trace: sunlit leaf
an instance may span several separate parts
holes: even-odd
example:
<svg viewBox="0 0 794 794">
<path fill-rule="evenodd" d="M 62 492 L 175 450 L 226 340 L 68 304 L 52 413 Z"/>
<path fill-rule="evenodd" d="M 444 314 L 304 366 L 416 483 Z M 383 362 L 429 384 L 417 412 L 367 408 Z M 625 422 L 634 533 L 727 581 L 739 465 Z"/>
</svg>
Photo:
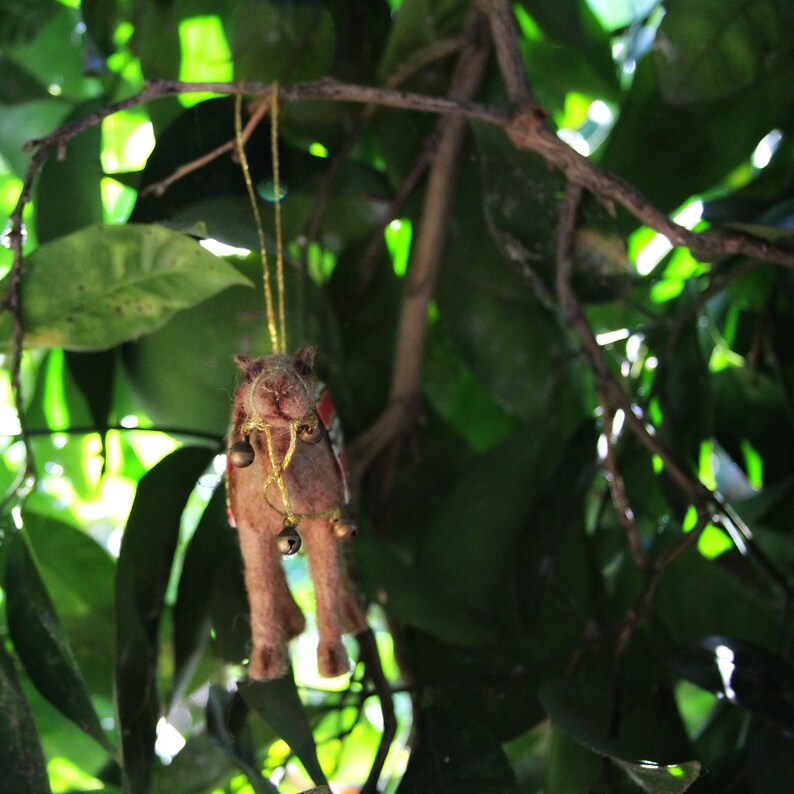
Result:
<svg viewBox="0 0 794 794">
<path fill-rule="evenodd" d="M 5 586 L 9 634 L 30 678 L 45 698 L 105 748 L 109 745 L 90 700 L 86 685 L 72 652 L 63 634 L 51 600 L 42 580 L 25 536 L 19 532 L 11 538 L 6 565 Z"/>
<path fill-rule="evenodd" d="M 75 350 L 102 350 L 150 332 L 163 325 L 175 312 L 189 307 L 229 286 L 247 283 L 245 277 L 225 262 L 206 251 L 195 241 L 160 226 L 94 226 L 41 246 L 27 260 L 21 286 L 26 295 L 22 317 L 26 333 L 25 344 L 29 347 L 62 347 Z M 7 349 L 11 338 L 11 318 L 5 312 L 0 319 L 0 338 Z"/>
</svg>

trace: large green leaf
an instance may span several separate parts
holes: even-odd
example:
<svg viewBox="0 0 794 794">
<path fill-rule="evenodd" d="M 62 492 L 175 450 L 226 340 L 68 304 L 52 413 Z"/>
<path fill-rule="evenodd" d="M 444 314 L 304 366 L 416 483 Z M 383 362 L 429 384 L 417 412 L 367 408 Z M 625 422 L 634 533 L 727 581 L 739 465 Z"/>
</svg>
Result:
<svg viewBox="0 0 794 794">
<path fill-rule="evenodd" d="M 248 283 L 246 278 L 230 265 L 206 251 L 194 240 L 159 226 L 127 225 L 91 227 L 39 247 L 27 260 L 22 282 L 25 343 L 27 347 L 61 347 L 77 350 L 106 349 L 159 328 L 175 313 L 191 306 L 229 286 Z M 11 343 L 11 318 L 5 312 L 0 318 L 0 339 L 7 350 Z"/>
<path fill-rule="evenodd" d="M 234 61 L 235 80 L 278 80 L 296 82 L 317 78 L 325 74 L 331 63 L 334 47 L 334 31 L 332 19 L 324 4 L 314 0 L 292 0 L 275 2 L 271 0 L 246 0 L 235 4 L 233 13 L 229 17 L 227 30 Z"/>
<path fill-rule="evenodd" d="M 235 286 L 172 318 L 164 328 L 123 348 L 123 360 L 135 394 L 140 400 L 146 412 L 154 421 L 164 425 L 213 432 L 222 437 L 227 430 L 232 404 L 232 392 L 239 373 L 233 361 L 235 354 L 264 355 L 270 352 L 261 283 L 261 264 L 254 256 L 242 265 L 258 288 Z M 287 334 L 291 349 L 307 343 L 318 345 L 318 367 L 335 366 L 335 321 L 324 294 L 311 282 L 306 283 L 305 302 L 307 323 L 300 323 L 297 311 L 303 289 L 303 279 L 297 270 L 288 267 L 285 277 L 288 312 Z M 186 355 L 190 351 L 201 351 L 201 355 Z"/>
<path fill-rule="evenodd" d="M 125 531 L 117 566 L 116 587 L 117 642 L 116 653 L 116 685 L 117 707 L 121 731 L 125 792 L 145 791 L 149 785 L 154 757 L 155 729 L 160 712 L 157 676 L 160 619 L 164 608 L 164 599 L 179 535 L 181 514 L 198 478 L 209 463 L 212 453 L 207 448 L 187 447 L 176 450 L 141 479 Z"/>
<path fill-rule="evenodd" d="M 101 190 L 102 168 L 100 157 L 102 130 L 100 125 L 95 125 L 71 141 L 61 157 L 52 152 L 39 174 L 34 199 L 36 206 L 36 235 L 39 243 L 45 243 L 103 221 L 103 211 Z M 97 111 L 102 106 L 97 100 L 91 100 L 80 105 L 67 117 L 66 122 L 77 122 Z"/>
<path fill-rule="evenodd" d="M 5 792 L 25 792 L 31 794 L 50 794 L 50 789 L 45 760 L 33 718 L 21 688 L 13 660 L 5 648 L 5 644 L 0 641 L 0 779 Z"/>
<path fill-rule="evenodd" d="M 791 61 L 794 56 L 794 46 L 789 34 L 794 24 L 794 11 L 786 0 L 667 0 L 665 7 L 666 13 L 658 31 L 654 52 L 661 90 L 665 100 L 673 104 L 687 104 L 733 94 L 750 85 L 764 72 L 774 75 L 784 61 Z"/>
<path fill-rule="evenodd" d="M 358 538 L 356 551 L 363 562 L 361 573 L 363 587 L 370 596 L 379 600 L 390 615 L 406 624 L 427 632 L 454 645 L 475 645 L 493 640 L 495 636 L 494 628 L 489 622 L 484 612 L 480 614 L 462 599 L 450 595 L 437 585 L 435 574 L 429 575 L 420 573 L 408 560 L 403 558 L 387 542 L 377 539 L 372 533 L 365 533 Z"/>
<path fill-rule="evenodd" d="M 208 791 L 216 790 L 224 786 L 237 770 L 227 753 L 205 734 L 200 734 L 190 739 L 185 746 L 174 758 L 169 765 L 158 769 L 153 779 L 152 794 L 203 794 Z"/>
<path fill-rule="evenodd" d="M 421 572 L 451 598 L 463 601 L 477 613 L 495 616 L 494 627 L 515 619 L 517 606 L 515 590 L 505 572 L 523 532 L 542 472 L 554 458 L 557 439 L 539 432 L 534 438 L 524 438 L 520 444 L 511 438 L 472 461 L 453 488 L 426 518 L 417 560 Z"/>
<path fill-rule="evenodd" d="M 418 741 L 411 754 L 407 768 L 398 789 L 398 794 L 425 794 L 429 792 L 459 792 L 463 794 L 519 794 L 514 773 L 499 742 L 477 723 L 459 715 L 435 707 L 422 711 L 417 729 Z"/>
<path fill-rule="evenodd" d="M 326 779 L 318 761 L 314 740 L 304 707 L 299 696 L 292 676 L 289 674 L 270 681 L 247 681 L 239 685 L 240 694 L 251 709 L 257 715 L 288 744 L 300 760 L 316 784 L 326 784 Z"/>
<path fill-rule="evenodd" d="M 224 550 L 234 546 L 234 531 L 230 528 L 226 512 L 226 490 L 222 485 L 217 488 L 192 537 L 185 555 L 173 612 L 174 636 L 174 691 L 171 698 L 176 701 L 188 685 L 209 639 L 211 626 L 210 607 L 212 592 L 211 583 L 222 559 L 225 555 Z"/>
<path fill-rule="evenodd" d="M 392 25 L 381 63 L 381 76 L 385 78 L 416 52 L 438 40 L 457 35 L 465 13 L 469 4 L 464 0 L 443 0 L 436 2 L 429 0 L 404 0 Z"/>
<path fill-rule="evenodd" d="M 560 195 L 564 190 L 564 175 L 550 169 L 539 155 L 517 149 L 501 131 L 491 126 L 478 123 L 473 125 L 483 190 L 483 208 L 491 236 L 512 270 L 521 277 L 510 280 L 505 276 L 498 279 L 503 289 L 514 283 L 528 289 L 537 281 L 544 285 L 549 296 L 554 296 L 557 242 L 556 234 Z M 586 194 L 579 211 L 579 222 L 575 239 L 574 286 L 584 299 L 607 300 L 618 297 L 627 290 L 631 278 L 625 243 L 618 233 L 616 222 L 598 202 Z"/>
<path fill-rule="evenodd" d="M 676 793 L 685 791 L 699 777 L 701 765 L 691 759 L 695 753 L 688 744 L 671 698 L 662 687 L 653 683 L 654 669 L 651 656 L 641 637 L 636 636 L 622 661 L 621 674 L 618 678 L 612 649 L 591 653 L 580 659 L 578 669 L 560 679 L 545 684 L 540 691 L 540 700 L 553 723 L 585 747 L 610 759 L 646 790 Z"/>
<path fill-rule="evenodd" d="M 20 102 L 43 99 L 48 96 L 46 89 L 29 71 L 4 55 L 0 55 L 0 69 L 3 75 L 3 81 L 0 87 L 0 103 L 8 105 Z"/>
<path fill-rule="evenodd" d="M 90 700 L 85 681 L 62 631 L 51 600 L 42 580 L 25 536 L 20 532 L 11 537 L 6 564 L 5 587 L 7 604 L 6 609 L 10 636 L 30 678 L 45 698 L 105 748 L 110 747 Z"/>
</svg>

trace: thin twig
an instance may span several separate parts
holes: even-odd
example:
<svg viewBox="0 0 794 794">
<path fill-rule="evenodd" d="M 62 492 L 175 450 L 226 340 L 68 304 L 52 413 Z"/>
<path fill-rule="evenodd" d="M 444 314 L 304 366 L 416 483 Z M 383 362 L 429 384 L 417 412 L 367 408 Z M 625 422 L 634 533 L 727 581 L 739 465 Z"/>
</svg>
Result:
<svg viewBox="0 0 794 794">
<path fill-rule="evenodd" d="M 369 628 L 356 635 L 360 651 L 360 656 L 365 666 L 365 673 L 371 682 L 380 701 L 383 720 L 383 730 L 376 755 L 371 765 L 367 780 L 361 790 L 361 794 L 377 794 L 377 785 L 390 749 L 396 735 L 397 723 L 392 696 L 391 687 L 384 673 L 376 640 L 373 632 Z"/>
<path fill-rule="evenodd" d="M 438 146 L 439 131 L 438 127 L 426 140 L 421 153 L 400 186 L 383 218 L 377 227 L 359 263 L 359 281 L 351 297 L 351 300 L 365 292 L 374 275 L 379 254 L 385 243 L 384 236 L 385 229 L 399 213 L 405 203 L 412 194 L 429 165 Z"/>
<path fill-rule="evenodd" d="M 361 276 L 358 284 L 350 297 L 351 301 L 365 291 L 373 275 L 377 257 L 384 244 L 384 230 L 395 217 L 404 203 L 414 190 L 430 161 L 435 148 L 435 142 L 431 135 L 416 163 L 404 181 L 377 227 L 359 265 Z M 334 185 L 353 148 L 367 128 L 368 124 L 381 108 L 376 104 L 368 104 L 363 110 L 355 127 L 334 154 L 327 172 L 317 191 L 312 213 L 307 223 L 305 240 L 303 244 L 304 256 L 309 244 L 317 240 L 322 222 L 328 207 Z M 398 88 L 422 69 L 458 51 L 461 45 L 459 38 L 438 40 L 416 51 L 387 78 L 386 87 Z"/>
<path fill-rule="evenodd" d="M 604 465 L 608 484 L 618 520 L 626 534 L 634 561 L 638 568 L 643 569 L 648 566 L 648 558 L 642 548 L 633 511 L 626 492 L 624 482 L 618 467 L 614 449 L 613 420 L 611 407 L 605 395 L 599 390 L 598 395 L 601 411 L 602 430 L 606 441 L 606 449 L 604 457 Z"/>
<path fill-rule="evenodd" d="M 227 152 L 234 152 L 237 144 L 234 138 L 190 162 L 180 166 L 168 177 L 161 181 L 148 185 L 140 191 L 140 196 L 144 197 L 150 194 L 161 196 L 175 182 L 193 172 L 205 166 Z M 242 131 L 241 138 L 243 145 L 247 142 L 253 132 L 269 109 L 269 103 L 266 98 L 256 104 L 254 110 Z"/>
</svg>

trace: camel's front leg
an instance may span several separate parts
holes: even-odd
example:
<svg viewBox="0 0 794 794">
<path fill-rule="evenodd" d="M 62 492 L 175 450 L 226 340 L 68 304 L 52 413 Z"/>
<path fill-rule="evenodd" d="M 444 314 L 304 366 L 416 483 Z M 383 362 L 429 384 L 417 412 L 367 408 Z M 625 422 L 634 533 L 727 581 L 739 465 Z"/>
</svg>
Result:
<svg viewBox="0 0 794 794">
<path fill-rule="evenodd" d="M 298 634 L 303 628 L 303 617 L 288 590 L 275 541 L 275 535 L 268 526 L 256 527 L 242 523 L 238 526 L 241 550 L 245 568 L 245 579 L 249 601 L 253 647 L 251 651 L 248 671 L 249 677 L 255 680 L 266 680 L 278 677 L 285 672 L 287 656 L 285 647 L 287 639 Z"/>
</svg>

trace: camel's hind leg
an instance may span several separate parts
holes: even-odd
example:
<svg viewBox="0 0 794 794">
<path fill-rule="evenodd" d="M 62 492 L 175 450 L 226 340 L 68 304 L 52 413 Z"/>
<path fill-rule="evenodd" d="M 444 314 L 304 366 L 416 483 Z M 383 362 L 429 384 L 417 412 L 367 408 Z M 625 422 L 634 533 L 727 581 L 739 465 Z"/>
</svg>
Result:
<svg viewBox="0 0 794 794">
<path fill-rule="evenodd" d="M 318 667 L 321 675 L 325 677 L 335 677 L 350 672 L 350 662 L 341 638 L 342 634 L 340 607 L 341 590 L 342 584 L 341 580 L 338 541 L 328 520 L 324 519 L 303 519 L 299 528 L 307 548 L 311 576 L 314 584 L 317 607 L 317 621 L 319 634 L 318 657 Z"/>
</svg>

